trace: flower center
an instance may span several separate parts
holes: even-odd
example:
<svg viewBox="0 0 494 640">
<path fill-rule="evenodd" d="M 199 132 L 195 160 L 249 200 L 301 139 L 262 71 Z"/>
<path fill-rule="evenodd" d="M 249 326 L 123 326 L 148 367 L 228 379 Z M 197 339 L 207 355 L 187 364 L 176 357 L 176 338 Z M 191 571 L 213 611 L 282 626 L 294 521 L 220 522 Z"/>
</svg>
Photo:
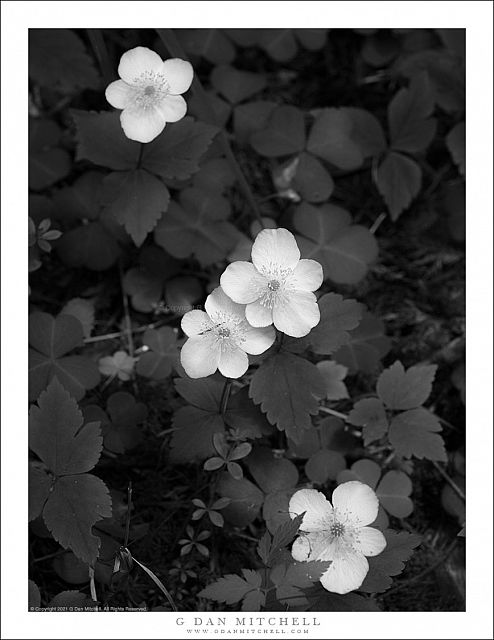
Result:
<svg viewBox="0 0 494 640">
<path fill-rule="evenodd" d="M 268 289 L 271 291 L 277 291 L 280 287 L 280 283 L 278 280 L 272 279 L 268 284 Z"/>
<path fill-rule="evenodd" d="M 167 81 L 163 74 L 152 71 L 145 71 L 133 80 L 133 85 L 135 89 L 134 101 L 135 105 L 138 109 L 148 109 L 152 108 L 161 102 L 169 92 L 169 86 Z"/>
<path fill-rule="evenodd" d="M 330 534 L 335 537 L 342 537 L 345 533 L 345 526 L 341 523 L 336 521 L 330 526 L 329 530 Z"/>
<path fill-rule="evenodd" d="M 144 91 L 144 95 L 148 96 L 152 96 L 155 92 L 155 88 L 153 86 L 149 85 L 150 86 L 145 87 Z"/>
<path fill-rule="evenodd" d="M 226 338 L 230 337 L 230 329 L 229 329 L 225 327 L 220 327 L 218 330 L 218 336 L 224 338 Z"/>
</svg>

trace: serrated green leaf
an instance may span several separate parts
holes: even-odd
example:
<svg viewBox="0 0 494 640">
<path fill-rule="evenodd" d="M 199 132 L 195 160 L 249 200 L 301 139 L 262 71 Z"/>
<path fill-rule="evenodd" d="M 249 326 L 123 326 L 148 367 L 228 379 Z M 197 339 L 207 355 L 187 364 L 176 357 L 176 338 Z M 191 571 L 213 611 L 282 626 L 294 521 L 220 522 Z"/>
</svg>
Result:
<svg viewBox="0 0 494 640">
<path fill-rule="evenodd" d="M 377 382 L 377 392 L 380 398 L 388 408 L 395 410 L 405 410 L 417 408 L 425 402 L 429 396 L 432 390 L 432 386 L 437 369 L 437 365 L 419 365 L 411 367 L 405 371 L 404 367 L 400 361 L 396 361 L 394 364 L 382 372 Z"/>
<path fill-rule="evenodd" d="M 389 425 L 384 407 L 381 400 L 377 398 L 367 398 L 356 402 L 348 417 L 348 421 L 353 425 L 362 427 L 362 434 L 365 446 L 383 437 L 388 431 Z"/>
<path fill-rule="evenodd" d="M 302 437 L 303 430 L 311 428 L 312 424 L 310 416 L 318 413 L 318 406 L 317 397 L 324 397 L 324 384 L 319 372 L 313 364 L 304 359 L 286 352 L 281 352 L 264 361 L 255 373 L 251 381 L 249 394 L 256 404 L 260 404 L 268 419 L 272 424 L 276 424 L 279 430 L 285 430 L 288 437 L 295 441 Z"/>
<path fill-rule="evenodd" d="M 28 520 L 31 521 L 38 517 L 41 513 L 48 497 L 52 483 L 51 479 L 46 472 L 31 463 L 29 464 L 28 487 L 28 495 L 29 499 L 28 514 Z"/>
<path fill-rule="evenodd" d="M 293 222 L 295 227 L 303 236 L 297 238 L 302 257 L 315 259 L 323 265 L 324 277 L 342 284 L 354 284 L 358 282 L 366 275 L 369 266 L 378 256 L 378 247 L 375 238 L 365 227 L 358 225 L 353 225 L 351 216 L 347 211 L 337 206 L 328 204 L 317 208 L 304 202 L 296 209 Z"/>
<path fill-rule="evenodd" d="M 442 430 L 441 426 L 437 418 L 423 407 L 419 407 L 399 414 L 393 418 L 388 434 L 389 440 L 398 455 L 408 458 L 412 456 L 447 462 L 447 457 L 443 439 L 438 432 Z"/>
<path fill-rule="evenodd" d="M 402 212 L 407 209 L 420 190 L 422 182 L 422 172 L 418 164 L 413 160 L 398 152 L 390 151 L 385 157 L 377 169 L 375 176 L 376 185 L 388 208 L 392 220 L 396 221 Z"/>
<path fill-rule="evenodd" d="M 349 342 L 351 338 L 349 331 L 356 329 L 360 322 L 364 306 L 352 299 L 344 299 L 341 295 L 333 293 L 329 293 L 324 295 L 318 300 L 321 316 L 319 324 L 312 330 L 307 339 L 310 343 L 313 351 L 318 354 L 330 355 L 341 347 Z"/>
<path fill-rule="evenodd" d="M 350 373 L 355 373 L 359 371 L 366 373 L 373 373 L 376 369 L 382 357 L 386 355 L 390 348 L 390 340 L 384 334 L 385 328 L 383 322 L 372 314 L 365 310 L 359 324 L 355 329 L 350 330 L 350 338 L 348 342 L 340 347 L 333 355 L 334 359 L 347 367 Z"/>
</svg>

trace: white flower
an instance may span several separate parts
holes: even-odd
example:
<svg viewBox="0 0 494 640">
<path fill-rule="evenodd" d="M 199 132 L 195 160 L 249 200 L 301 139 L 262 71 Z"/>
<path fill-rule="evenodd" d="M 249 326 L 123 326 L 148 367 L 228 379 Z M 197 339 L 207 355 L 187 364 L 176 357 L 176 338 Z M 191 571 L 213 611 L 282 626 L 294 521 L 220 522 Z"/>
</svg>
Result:
<svg viewBox="0 0 494 640">
<path fill-rule="evenodd" d="M 206 311 L 194 310 L 187 312 L 182 319 L 181 325 L 184 332 L 189 338 L 181 349 L 181 362 L 187 374 L 194 379 L 211 375 L 218 369 L 226 377 L 237 378 L 243 375 L 249 366 L 247 354 L 259 355 L 271 347 L 275 339 L 275 333 L 272 327 L 254 328 L 247 323 L 245 316 L 245 306 L 233 302 L 219 286 L 207 298 L 205 304 Z"/>
<path fill-rule="evenodd" d="M 120 118 L 122 127 L 126 136 L 132 140 L 144 143 L 150 142 L 162 132 L 167 122 L 176 122 L 185 116 L 188 107 L 181 94 L 188 90 L 193 78 L 193 68 L 189 62 L 179 59 L 171 59 L 163 61 L 157 53 L 145 47 L 136 47 L 123 54 L 118 69 L 118 73 L 121 79 L 113 82 L 107 87 L 105 94 L 108 101 L 114 108 L 123 109 Z"/>
<path fill-rule="evenodd" d="M 331 504 L 322 493 L 311 489 L 298 490 L 290 500 L 289 511 L 292 518 L 305 512 L 301 528 L 301 535 L 293 542 L 292 555 L 296 561 L 332 561 L 330 566 L 320 579 L 323 587 L 329 591 L 344 594 L 361 587 L 370 567 L 365 556 L 375 556 L 381 553 L 386 546 L 386 540 L 382 532 L 368 525 L 376 519 L 379 505 L 376 494 L 369 486 L 357 481 L 351 481 L 339 485 L 333 492 Z"/>
<path fill-rule="evenodd" d="M 237 303 L 246 304 L 246 318 L 251 325 L 257 327 L 266 327 L 273 323 L 281 331 L 292 337 L 304 337 L 319 323 L 320 313 L 316 297 L 313 292 L 321 286 L 323 279 L 322 267 L 317 261 L 306 259 L 300 259 L 300 252 L 293 234 L 284 228 L 262 230 L 257 237 L 251 251 L 252 262 L 238 261 L 229 265 L 221 276 L 220 283 L 226 294 Z"/>
<path fill-rule="evenodd" d="M 116 352 L 111 356 L 102 357 L 99 361 L 99 370 L 101 374 L 114 377 L 117 376 L 121 381 L 129 381 L 133 372 L 136 359 L 132 357 L 126 352 L 121 350 Z"/>
</svg>

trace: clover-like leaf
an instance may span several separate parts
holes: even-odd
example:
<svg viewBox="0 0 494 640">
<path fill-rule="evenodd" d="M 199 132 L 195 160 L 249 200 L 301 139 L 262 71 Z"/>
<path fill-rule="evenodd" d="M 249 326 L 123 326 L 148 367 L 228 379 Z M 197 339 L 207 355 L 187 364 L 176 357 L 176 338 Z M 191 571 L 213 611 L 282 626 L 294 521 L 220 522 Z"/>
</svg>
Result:
<svg viewBox="0 0 494 640">
<path fill-rule="evenodd" d="M 277 106 L 276 103 L 269 101 L 255 101 L 244 104 L 238 105 L 234 108 L 233 119 L 233 124 L 236 138 L 241 143 L 245 143 L 249 141 L 251 135 L 256 131 L 263 130 L 267 125 L 269 118 Z"/>
<path fill-rule="evenodd" d="M 378 366 L 381 359 L 388 353 L 391 344 L 389 339 L 384 334 L 385 329 L 382 321 L 369 312 L 364 312 L 361 320 L 358 326 L 350 331 L 350 339 L 333 354 L 333 358 L 348 368 L 350 373 L 354 373 L 360 371 L 367 373 L 373 373 Z"/>
<path fill-rule="evenodd" d="M 345 170 L 357 169 L 362 163 L 364 158 L 360 145 L 352 139 L 353 121 L 350 115 L 343 109 L 328 108 L 321 110 L 318 114 L 309 134 L 307 145 L 307 151 L 329 162 L 339 168 Z"/>
<path fill-rule="evenodd" d="M 250 139 L 251 144 L 258 153 L 267 157 L 279 157 L 298 153 L 304 150 L 305 144 L 305 129 L 303 113 L 295 107 L 291 106 L 280 106 L 272 112 L 264 129 L 254 132 Z"/>
<path fill-rule="evenodd" d="M 377 169 L 375 176 L 377 187 L 387 206 L 392 220 L 396 221 L 402 212 L 407 209 L 420 190 L 422 181 L 422 172 L 418 164 L 413 160 L 398 152 L 390 151 L 385 157 Z"/>
<path fill-rule="evenodd" d="M 88 88 L 96 89 L 99 83 L 99 78 L 92 59 L 88 54 L 82 40 L 70 29 L 48 29 L 30 28 L 29 33 L 29 75 L 36 82 L 51 89 L 55 88 L 65 93 L 71 93 Z"/>
<path fill-rule="evenodd" d="M 162 327 L 158 329 L 148 329 L 144 334 L 142 343 L 150 349 L 139 357 L 136 370 L 139 375 L 156 380 L 162 380 L 166 378 L 171 374 L 173 365 L 176 363 L 177 353 L 177 334 L 171 327 Z"/>
<path fill-rule="evenodd" d="M 181 192 L 179 202 L 172 201 L 167 212 L 155 230 L 155 241 L 173 256 L 177 258 L 185 258 L 194 255 L 201 264 L 205 266 L 224 259 L 240 238 L 240 234 L 237 230 L 227 219 L 230 214 L 230 206 L 228 201 L 223 197 L 210 192 L 194 188 L 188 188 Z"/>
<path fill-rule="evenodd" d="M 292 488 L 296 486 L 298 482 L 299 476 L 296 466 L 291 461 L 284 458 L 278 458 L 274 456 L 272 451 L 266 447 L 256 447 L 246 461 L 249 470 L 255 480 L 261 489 L 267 494 Z"/>
<path fill-rule="evenodd" d="M 218 492 L 221 497 L 229 498 L 230 502 L 223 511 L 224 516 L 229 522 L 235 526 L 243 527 L 255 520 L 260 510 L 263 503 L 264 497 L 263 493 L 251 482 L 244 477 L 240 479 L 235 479 L 229 474 L 225 472 L 220 477 L 218 485 Z"/>
<path fill-rule="evenodd" d="M 442 429 L 438 419 L 425 408 L 421 407 L 400 413 L 394 417 L 391 423 L 388 436 L 390 442 L 397 454 L 407 458 L 414 456 L 418 458 L 424 458 L 446 462 L 447 456 L 444 446 L 444 439 L 438 434 Z"/>
<path fill-rule="evenodd" d="M 266 78 L 262 75 L 252 72 L 239 70 L 227 65 L 219 65 L 213 69 L 211 76 L 211 83 L 213 87 L 231 103 L 236 103 L 241 102 L 261 91 L 267 84 Z"/>
<path fill-rule="evenodd" d="M 40 190 L 50 186 L 67 176 L 70 171 L 72 164 L 68 152 L 58 146 L 61 135 L 61 130 L 53 120 L 29 118 L 29 188 L 36 190 Z"/>
<path fill-rule="evenodd" d="M 235 56 L 235 47 L 220 29 L 175 29 L 177 37 L 187 53 L 202 57 L 214 64 L 228 64 L 232 62 Z"/>
<path fill-rule="evenodd" d="M 77 401 L 83 397 L 87 389 L 91 389 L 98 384 L 100 377 L 96 363 L 84 356 L 66 356 L 65 354 L 82 345 L 83 335 L 82 326 L 78 319 L 70 315 L 60 315 L 55 318 L 48 314 L 40 312 L 33 312 L 29 318 L 29 343 L 32 347 L 29 352 L 29 400 L 35 400 L 55 375 L 63 385 Z"/>
<path fill-rule="evenodd" d="M 348 372 L 346 367 L 331 360 L 327 360 L 316 363 L 316 365 L 322 375 L 326 388 L 326 399 L 335 400 L 339 400 L 349 398 L 348 391 L 344 382 L 344 380 Z"/>
<path fill-rule="evenodd" d="M 330 196 L 334 188 L 334 183 L 330 174 L 318 159 L 309 153 L 303 152 L 297 157 L 297 162 L 296 171 L 293 180 L 293 187 L 305 201 L 313 203 L 318 203 L 326 201 Z"/>
<path fill-rule="evenodd" d="M 94 327 L 95 317 L 95 311 L 94 304 L 91 300 L 82 298 L 71 298 L 64 306 L 61 312 L 62 315 L 71 315 L 78 319 L 81 324 L 83 330 L 83 334 L 85 338 L 91 337 L 90 336 Z"/>
<path fill-rule="evenodd" d="M 341 453 L 325 449 L 320 449 L 309 458 L 305 465 L 305 472 L 310 481 L 319 484 L 324 484 L 329 480 L 335 480 L 339 473 L 346 468 L 346 462 L 344 457 Z"/>
<path fill-rule="evenodd" d="M 377 382 L 377 394 L 387 407 L 394 410 L 405 410 L 417 408 L 425 402 L 431 393 L 433 383 L 437 368 L 437 365 L 421 365 L 413 366 L 405 371 L 404 367 L 400 361 L 396 361 L 394 364 L 382 372 Z"/>
<path fill-rule="evenodd" d="M 324 397 L 324 383 L 318 370 L 313 364 L 302 358 L 286 352 L 280 352 L 263 362 L 254 374 L 250 384 L 250 396 L 256 404 L 260 404 L 268 419 L 272 424 L 276 424 L 279 430 L 286 430 L 287 436 L 297 441 L 302 437 L 304 429 L 309 429 L 312 425 L 310 416 L 318 413 L 318 403 L 316 397 Z"/>
<path fill-rule="evenodd" d="M 318 301 L 321 315 L 320 323 L 312 330 L 307 338 L 313 351 L 318 354 L 330 355 L 346 344 L 350 343 L 351 337 L 350 332 L 358 327 L 363 313 L 363 305 L 352 299 L 344 299 L 341 295 L 333 293 L 324 294 Z"/>
<path fill-rule="evenodd" d="M 325 277 L 342 284 L 354 284 L 358 282 L 366 275 L 369 265 L 377 259 L 378 251 L 377 242 L 369 230 L 360 225 L 353 225 L 351 215 L 345 210 L 335 205 L 327 204 L 317 208 L 304 202 L 296 210 L 294 216 L 294 226 L 303 235 L 297 238 L 303 258 L 313 258 L 322 264 Z"/>
<path fill-rule="evenodd" d="M 170 197 L 167 187 L 156 177 L 143 170 L 138 170 L 112 173 L 104 179 L 104 201 L 106 205 L 108 214 L 125 227 L 137 246 L 141 245 L 149 232 L 153 230 L 162 215 L 168 208 Z"/>
</svg>

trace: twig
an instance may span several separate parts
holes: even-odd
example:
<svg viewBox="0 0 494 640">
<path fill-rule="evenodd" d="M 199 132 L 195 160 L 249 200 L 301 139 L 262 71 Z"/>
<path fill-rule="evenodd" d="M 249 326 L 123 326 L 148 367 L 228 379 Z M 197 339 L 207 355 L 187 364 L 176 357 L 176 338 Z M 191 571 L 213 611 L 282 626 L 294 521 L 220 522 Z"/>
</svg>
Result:
<svg viewBox="0 0 494 640">
<path fill-rule="evenodd" d="M 87 338 L 83 339 L 85 344 L 94 343 L 121 338 L 127 335 L 127 331 L 120 331 Z M 149 329 L 155 329 L 165 325 L 170 322 L 173 322 L 177 317 L 175 315 L 160 321 L 148 324 L 138 328 L 132 329 L 132 334 L 138 334 L 146 332 Z"/>
<path fill-rule="evenodd" d="M 232 386 L 232 381 L 230 378 L 226 378 L 222 393 L 220 404 L 220 412 L 222 417 L 224 418 L 227 408 Z"/>
<path fill-rule="evenodd" d="M 466 503 L 466 497 L 464 493 L 453 480 L 439 464 L 435 461 L 431 461 L 433 465 L 446 481 L 462 500 Z"/>
<path fill-rule="evenodd" d="M 369 230 L 370 233 L 374 235 L 380 226 L 387 216 L 387 214 L 383 212 L 379 214 L 379 215 L 372 225 Z"/>
<path fill-rule="evenodd" d="M 240 187 L 248 201 L 254 215 L 264 229 L 265 225 L 253 194 L 243 172 L 234 155 L 225 132 L 221 127 L 218 139 L 221 147 L 236 176 Z M 158 35 L 171 55 L 187 60 L 188 59 L 172 29 L 156 29 Z M 199 79 L 195 74 L 192 84 L 192 89 L 201 102 L 203 111 L 205 115 L 210 122 L 216 123 L 217 119 L 208 97 Z"/>
<path fill-rule="evenodd" d="M 120 279 L 125 323 L 125 334 L 127 338 L 128 351 L 130 356 L 133 357 L 134 355 L 134 343 L 132 333 L 132 328 L 129 309 L 128 298 L 123 285 L 124 274 L 122 261 L 120 261 L 119 266 Z"/>
<path fill-rule="evenodd" d="M 324 406 L 320 406 L 319 409 L 320 412 L 327 413 L 334 416 L 339 418 L 347 422 L 349 419 L 348 415 L 342 413 Z"/>
</svg>

